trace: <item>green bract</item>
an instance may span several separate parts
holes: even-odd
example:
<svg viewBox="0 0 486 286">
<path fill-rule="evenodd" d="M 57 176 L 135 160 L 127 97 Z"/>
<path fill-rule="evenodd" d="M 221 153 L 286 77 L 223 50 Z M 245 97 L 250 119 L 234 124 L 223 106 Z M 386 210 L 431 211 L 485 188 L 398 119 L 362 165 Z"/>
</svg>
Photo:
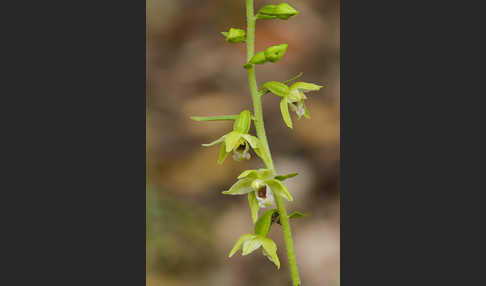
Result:
<svg viewBox="0 0 486 286">
<path fill-rule="evenodd" d="M 287 3 L 281 3 L 277 5 L 269 5 L 265 6 L 258 11 L 257 16 L 258 19 L 273 19 L 278 18 L 283 20 L 287 20 L 288 19 L 292 16 L 299 14 L 299 12 L 297 11 Z"/>
<path fill-rule="evenodd" d="M 244 30 L 233 28 L 229 28 L 231 29 L 227 32 L 221 32 L 222 35 L 226 37 L 226 41 L 232 43 L 241 43 L 246 41 L 246 35 Z"/>
<path fill-rule="evenodd" d="M 294 218 L 303 218 L 308 216 L 310 215 L 306 213 L 302 213 L 295 211 L 297 212 L 294 212 L 287 216 L 291 219 Z"/>
<path fill-rule="evenodd" d="M 274 241 L 269 238 L 256 234 L 246 234 L 241 236 L 235 244 L 228 256 L 231 257 L 238 251 L 242 248 L 242 255 L 244 256 L 249 254 L 256 250 L 262 246 L 262 252 L 264 256 L 265 256 L 276 265 L 279 270 L 280 266 L 280 262 L 276 253 L 277 247 Z"/>
<path fill-rule="evenodd" d="M 280 103 L 281 114 L 286 124 L 289 128 L 293 128 L 292 120 L 289 113 L 289 108 L 298 115 L 299 120 L 303 116 L 307 118 L 311 118 L 303 100 L 307 99 L 304 93 L 306 92 L 319 90 L 322 86 L 310 83 L 302 82 L 297 82 L 288 87 L 284 84 L 279 82 L 272 81 L 264 84 L 263 87 L 267 89 L 274 94 L 283 98 Z"/>
<path fill-rule="evenodd" d="M 278 213 L 278 209 L 271 209 L 273 210 L 269 210 L 262 214 L 256 223 L 254 228 L 255 234 L 261 235 L 266 237 L 269 233 L 272 222 L 272 220 L 274 213 Z"/>
<path fill-rule="evenodd" d="M 248 199 L 251 211 L 253 223 L 257 222 L 259 208 L 263 208 L 275 205 L 274 194 L 275 193 L 283 197 L 289 201 L 293 201 L 293 197 L 285 185 L 279 180 L 274 178 L 272 170 L 267 169 L 261 169 L 257 170 L 246 170 L 238 176 L 238 180 L 229 190 L 221 192 L 224 194 L 235 195 L 241 195 L 248 194 Z"/>
<path fill-rule="evenodd" d="M 223 163 L 229 153 L 233 152 L 233 160 L 239 161 L 243 159 L 249 160 L 251 157 L 249 150 L 250 145 L 258 156 L 262 156 L 260 149 L 260 143 L 257 137 L 248 134 L 251 123 L 251 113 L 247 110 L 243 110 L 234 121 L 233 131 L 208 144 L 202 144 L 202 146 L 207 147 L 220 143 L 222 143 L 220 153 L 218 160 L 219 165 Z"/>
<path fill-rule="evenodd" d="M 221 115 L 219 116 L 206 116 L 208 117 L 193 116 L 189 117 L 193 120 L 198 121 L 203 121 L 201 122 L 208 121 L 214 121 L 231 120 L 235 120 L 237 119 L 239 115 Z"/>
</svg>

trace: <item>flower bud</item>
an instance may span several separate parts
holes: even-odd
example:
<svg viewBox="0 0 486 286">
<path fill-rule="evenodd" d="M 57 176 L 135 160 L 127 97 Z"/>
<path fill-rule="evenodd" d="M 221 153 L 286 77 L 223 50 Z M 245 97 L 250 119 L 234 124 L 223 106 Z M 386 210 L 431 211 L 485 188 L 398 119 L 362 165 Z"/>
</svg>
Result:
<svg viewBox="0 0 486 286">
<path fill-rule="evenodd" d="M 257 16 L 258 19 L 273 19 L 278 18 L 283 20 L 287 20 L 288 19 L 292 16 L 299 14 L 299 12 L 297 11 L 287 3 L 281 3 L 277 5 L 269 5 L 265 6 L 258 11 Z"/>
<path fill-rule="evenodd" d="M 245 110 L 241 112 L 237 118 L 234 123 L 233 130 L 244 134 L 248 133 L 251 125 L 251 115 L 249 111 L 247 110 Z"/>
<path fill-rule="evenodd" d="M 288 44 L 282 44 L 280 45 L 272 46 L 268 48 L 264 51 L 265 56 L 267 60 L 273 63 L 277 61 L 281 58 L 282 58 L 286 51 L 288 46 Z"/>
<path fill-rule="evenodd" d="M 229 28 L 231 29 L 227 32 L 221 32 L 222 35 L 226 37 L 226 41 L 232 43 L 241 43 L 246 41 L 246 35 L 244 30 L 233 28 Z"/>
<path fill-rule="evenodd" d="M 257 53 L 250 59 L 249 64 L 263 64 L 268 61 L 267 60 L 266 56 L 264 52 L 261 52 Z"/>
</svg>

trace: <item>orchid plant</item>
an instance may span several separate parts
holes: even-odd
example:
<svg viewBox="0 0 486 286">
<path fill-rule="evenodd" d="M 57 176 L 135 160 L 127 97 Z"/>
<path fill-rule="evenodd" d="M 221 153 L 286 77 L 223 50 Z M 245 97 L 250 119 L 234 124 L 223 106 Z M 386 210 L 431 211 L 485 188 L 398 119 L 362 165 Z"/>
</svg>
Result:
<svg viewBox="0 0 486 286">
<path fill-rule="evenodd" d="M 257 20 L 275 19 L 286 20 L 300 13 L 287 3 L 263 6 L 255 15 L 254 10 L 254 0 L 246 0 L 247 30 L 232 28 L 222 34 L 228 43 L 246 43 L 247 53 L 247 62 L 242 66 L 247 70 L 250 90 L 253 103 L 253 114 L 248 110 L 243 110 L 240 114 L 205 117 L 190 117 L 195 121 L 234 120 L 233 130 L 208 144 L 203 144 L 206 148 L 221 143 L 218 164 L 222 164 L 231 152 L 234 160 L 238 161 L 251 159 L 250 149 L 263 161 L 266 167 L 256 170 L 245 170 L 237 177 L 237 181 L 227 190 L 221 193 L 231 195 L 247 195 L 251 214 L 252 221 L 255 225 L 253 233 L 244 234 L 238 240 L 229 254 L 229 258 L 242 249 L 242 255 L 248 255 L 261 247 L 263 254 L 280 269 L 280 263 L 277 253 L 277 245 L 268 235 L 272 224 L 281 225 L 284 236 L 293 286 L 301 285 L 294 249 L 289 219 L 302 217 L 306 215 L 296 211 L 288 216 L 283 199 L 292 202 L 294 197 L 282 181 L 294 177 L 297 173 L 278 175 L 274 166 L 266 135 L 263 118 L 262 103 L 262 97 L 266 94 L 271 93 L 282 98 L 280 102 L 280 108 L 283 120 L 288 128 L 293 128 L 292 121 L 289 110 L 296 113 L 298 120 L 302 117 L 311 118 L 304 102 L 307 98 L 305 93 L 319 90 L 322 86 L 304 82 L 296 82 L 289 86 L 288 84 L 298 79 L 302 74 L 283 82 L 271 81 L 264 84 L 258 89 L 255 72 L 255 65 L 274 63 L 280 60 L 286 52 L 288 45 L 284 44 L 272 46 L 255 54 L 255 26 Z M 252 121 L 256 130 L 256 136 L 249 134 Z M 259 209 L 272 208 L 259 216 Z"/>
</svg>

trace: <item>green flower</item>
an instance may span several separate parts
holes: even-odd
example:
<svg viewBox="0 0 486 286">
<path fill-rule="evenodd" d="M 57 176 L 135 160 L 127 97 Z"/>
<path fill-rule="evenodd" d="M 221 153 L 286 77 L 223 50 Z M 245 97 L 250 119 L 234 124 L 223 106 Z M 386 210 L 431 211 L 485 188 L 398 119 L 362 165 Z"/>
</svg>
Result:
<svg viewBox="0 0 486 286">
<path fill-rule="evenodd" d="M 277 61 L 283 57 L 288 47 L 288 44 L 279 44 L 281 45 L 277 45 L 271 46 L 265 50 L 261 52 L 256 53 L 244 67 L 247 68 L 251 67 L 252 64 L 263 64 L 269 61 L 273 63 L 277 62 Z"/>
<path fill-rule="evenodd" d="M 275 205 L 274 195 L 275 193 L 283 197 L 289 201 L 293 201 L 293 198 L 286 186 L 279 180 L 275 178 L 271 170 L 267 169 L 261 169 L 257 170 L 246 170 L 238 176 L 238 180 L 229 190 L 221 192 L 224 194 L 239 195 L 248 194 L 248 198 L 252 216 L 253 224 L 258 220 L 258 212 L 260 208 L 270 207 Z"/>
<path fill-rule="evenodd" d="M 218 163 L 222 164 L 230 152 L 233 152 L 233 159 L 237 161 L 246 160 L 250 159 L 251 157 L 249 150 L 251 146 L 257 155 L 262 156 L 260 149 L 260 143 L 257 137 L 248 134 L 251 124 L 251 113 L 247 110 L 243 110 L 235 120 L 233 128 L 233 131 L 229 132 L 213 142 L 206 144 L 202 144 L 203 147 L 208 147 L 222 142 Z"/>
<path fill-rule="evenodd" d="M 282 97 L 280 104 L 281 113 L 284 120 L 286 124 L 289 128 L 293 128 L 292 121 L 289 113 L 289 109 L 297 114 L 299 120 L 303 116 L 307 118 L 311 118 L 304 102 L 307 98 L 305 95 L 305 92 L 321 90 L 322 86 L 310 83 L 300 82 L 295 83 L 289 87 L 281 82 L 272 81 L 264 84 L 263 87 L 267 89 L 276 95 Z"/>
<path fill-rule="evenodd" d="M 245 234 L 240 237 L 230 252 L 228 256 L 231 257 L 238 251 L 242 248 L 242 255 L 244 256 L 249 254 L 256 250 L 262 246 L 262 252 L 264 256 L 265 256 L 272 262 L 276 265 L 279 270 L 280 266 L 280 262 L 276 253 L 277 247 L 274 241 L 270 238 L 255 234 Z"/>
<path fill-rule="evenodd" d="M 258 19 L 273 19 L 278 18 L 284 20 L 286 20 L 293 16 L 294 16 L 300 13 L 297 11 L 287 3 L 281 3 L 277 5 L 269 5 L 265 6 L 258 11 L 257 16 Z"/>
<path fill-rule="evenodd" d="M 221 32 L 221 34 L 225 37 L 227 42 L 234 43 L 241 43 L 246 41 L 246 35 L 244 30 L 233 28 L 229 28 L 231 29 L 227 32 Z"/>
</svg>

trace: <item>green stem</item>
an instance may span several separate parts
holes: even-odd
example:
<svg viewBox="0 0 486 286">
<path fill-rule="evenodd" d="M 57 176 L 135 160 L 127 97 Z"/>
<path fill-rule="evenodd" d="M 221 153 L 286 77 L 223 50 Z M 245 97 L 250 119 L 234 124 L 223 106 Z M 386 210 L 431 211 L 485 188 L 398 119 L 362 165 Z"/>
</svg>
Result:
<svg viewBox="0 0 486 286">
<path fill-rule="evenodd" d="M 255 119 L 254 121 L 257 135 L 261 143 L 265 159 L 264 160 L 266 167 L 272 170 L 274 174 L 276 174 L 264 126 L 262 105 L 261 98 L 261 94 L 259 93 L 255 74 L 255 67 L 253 65 L 247 69 L 250 89 L 252 98 Z M 281 196 L 277 194 L 274 194 L 279 213 L 286 246 L 293 286 L 299 286 L 301 283 L 295 258 L 293 243 L 289 221 L 284 202 Z M 254 14 L 254 9 L 253 0 L 246 0 L 247 26 L 247 37 L 246 41 L 247 49 L 247 63 L 254 55 L 255 33 L 255 28 L 256 18 Z"/>
<path fill-rule="evenodd" d="M 299 276 L 298 267 L 297 267 L 292 237 L 291 232 L 289 220 L 284 203 L 283 199 L 280 195 L 274 194 L 277 206 L 279 211 L 280 221 L 282 228 L 286 245 L 288 259 L 289 261 L 291 275 L 293 283 L 293 286 L 299 286 L 301 283 Z"/>
</svg>

